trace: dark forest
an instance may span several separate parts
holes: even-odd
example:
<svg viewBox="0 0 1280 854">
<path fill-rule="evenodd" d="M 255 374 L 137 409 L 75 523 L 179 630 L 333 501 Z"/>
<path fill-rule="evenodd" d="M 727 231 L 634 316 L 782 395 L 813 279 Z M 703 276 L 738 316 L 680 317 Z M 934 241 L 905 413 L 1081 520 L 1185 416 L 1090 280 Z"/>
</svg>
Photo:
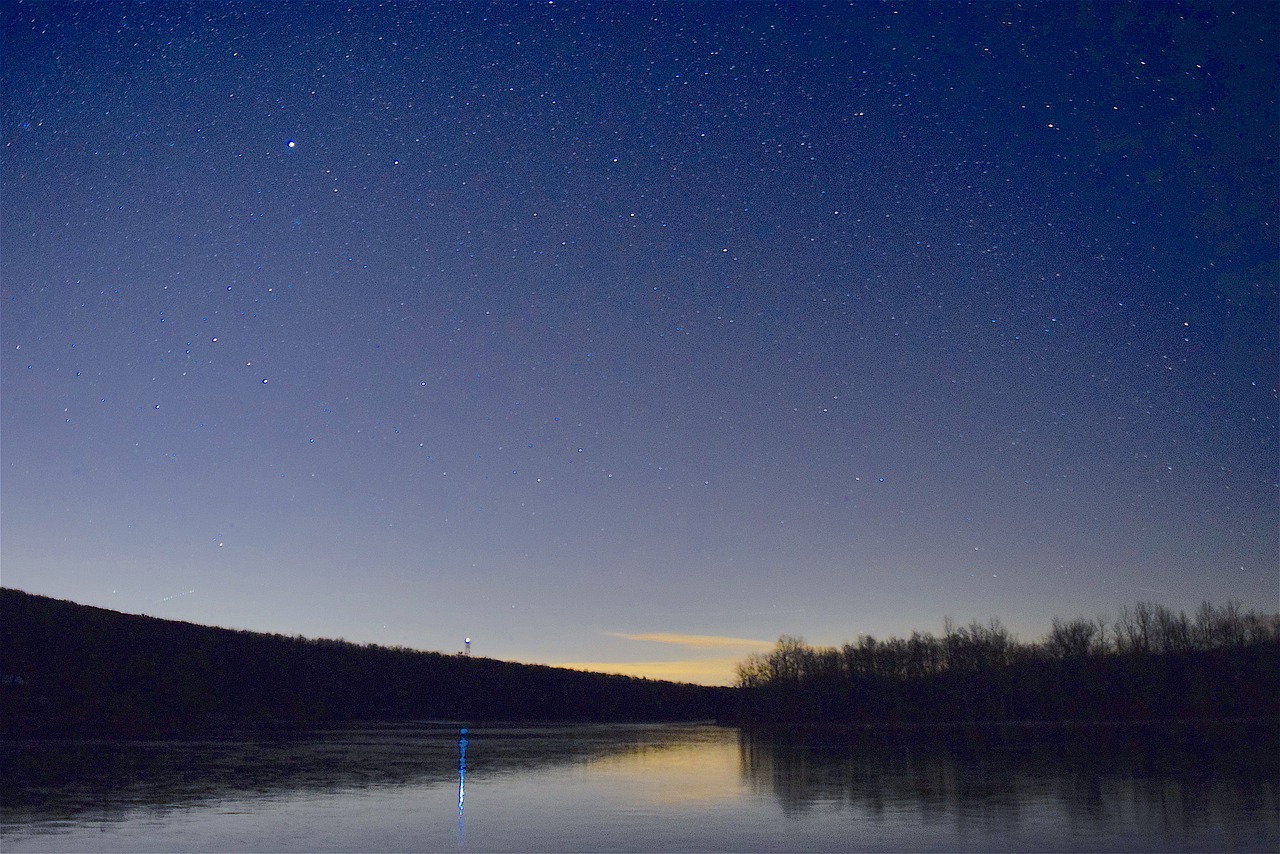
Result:
<svg viewBox="0 0 1280 854">
<path fill-rule="evenodd" d="M 194 733 L 242 726 L 293 728 L 348 721 L 448 719 L 456 720 L 593 721 L 707 720 L 722 716 L 733 690 L 506 662 L 492 659 L 216 628 L 120 613 L 0 587 L 0 667 L 3 671 L 3 736 L 121 736 Z"/>
<path fill-rule="evenodd" d="M 766 725 L 896 725 L 1025 722 L 1086 723 L 1229 719 L 1275 719 L 1280 717 L 1280 617 L 1245 611 L 1232 602 L 1220 607 L 1204 602 L 1193 616 L 1150 602 L 1123 607 L 1115 619 L 1054 619 L 1051 630 L 1040 642 L 1020 642 L 997 620 L 957 627 L 948 619 L 942 636 L 916 632 L 908 638 L 877 639 L 868 635 L 839 647 L 816 648 L 795 637 L 783 636 L 771 653 L 752 656 L 738 667 L 742 720 Z"/>
<path fill-rule="evenodd" d="M 1205 603 L 1192 617 L 1149 602 L 1121 609 L 1116 620 L 1054 619 L 1052 629 L 1040 642 L 1020 642 L 996 620 L 959 627 L 948 621 L 941 636 L 916 632 L 908 638 L 862 638 L 839 647 L 817 648 L 785 635 L 769 654 L 752 656 L 740 665 L 737 688 L 717 688 L 398 648 L 217 628 L 120 613 L 0 587 L 0 656 L 3 736 L 135 736 L 203 733 L 242 727 L 296 729 L 341 722 L 405 720 L 609 721 L 712 720 L 749 726 L 866 728 L 1015 723 L 1077 724 L 1280 719 L 1280 618 Z"/>
</svg>

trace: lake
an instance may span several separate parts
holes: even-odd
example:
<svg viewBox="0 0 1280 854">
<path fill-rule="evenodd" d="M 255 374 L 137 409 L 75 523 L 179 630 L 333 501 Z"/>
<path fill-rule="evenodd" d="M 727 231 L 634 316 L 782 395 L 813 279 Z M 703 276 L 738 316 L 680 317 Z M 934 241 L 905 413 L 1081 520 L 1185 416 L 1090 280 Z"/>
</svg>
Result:
<svg viewBox="0 0 1280 854">
<path fill-rule="evenodd" d="M 341 728 L 294 736 L 245 735 L 193 740 L 109 742 L 4 742 L 1 841 L 4 852 L 295 851 L 1064 851 L 1274 851 L 1280 848 L 1280 807 L 1274 744 L 1209 749 L 1190 740 L 1177 748 L 1164 739 L 1023 738 L 1013 745 L 916 737 L 907 745 L 841 738 L 779 738 L 708 725 L 474 725 L 424 723 Z"/>
</svg>

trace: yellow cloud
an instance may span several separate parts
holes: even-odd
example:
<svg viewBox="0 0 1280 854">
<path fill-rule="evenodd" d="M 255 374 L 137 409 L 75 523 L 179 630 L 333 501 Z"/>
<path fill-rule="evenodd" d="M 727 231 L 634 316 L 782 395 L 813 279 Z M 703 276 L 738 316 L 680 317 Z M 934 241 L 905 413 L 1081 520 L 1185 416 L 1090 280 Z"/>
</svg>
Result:
<svg viewBox="0 0 1280 854">
<path fill-rule="evenodd" d="M 643 641 L 679 645 L 698 649 L 713 648 L 764 649 L 773 647 L 773 642 L 722 636 L 667 633 L 634 633 L 608 632 L 608 635 L 628 640 Z"/>
</svg>

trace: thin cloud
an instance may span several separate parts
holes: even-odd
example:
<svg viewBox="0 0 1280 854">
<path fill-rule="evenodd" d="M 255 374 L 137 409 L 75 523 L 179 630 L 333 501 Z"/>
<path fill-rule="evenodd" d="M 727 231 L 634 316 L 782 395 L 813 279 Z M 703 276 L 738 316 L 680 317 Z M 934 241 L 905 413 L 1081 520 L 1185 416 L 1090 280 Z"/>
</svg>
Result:
<svg viewBox="0 0 1280 854">
<path fill-rule="evenodd" d="M 741 648 L 762 649 L 773 647 L 773 643 L 769 641 L 722 636 L 667 633 L 635 633 L 607 632 L 611 636 L 636 641 L 642 641 L 678 645 L 696 649 L 717 648 Z"/>
</svg>

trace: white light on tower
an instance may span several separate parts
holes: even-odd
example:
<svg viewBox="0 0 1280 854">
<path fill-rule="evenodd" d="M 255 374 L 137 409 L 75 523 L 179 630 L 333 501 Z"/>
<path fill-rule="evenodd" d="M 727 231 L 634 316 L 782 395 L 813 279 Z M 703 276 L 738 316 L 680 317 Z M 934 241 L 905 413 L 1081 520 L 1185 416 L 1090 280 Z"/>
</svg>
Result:
<svg viewBox="0 0 1280 854">
<path fill-rule="evenodd" d="M 464 654 L 469 656 L 470 652 L 471 638 L 467 636 L 464 640 Z"/>
</svg>

